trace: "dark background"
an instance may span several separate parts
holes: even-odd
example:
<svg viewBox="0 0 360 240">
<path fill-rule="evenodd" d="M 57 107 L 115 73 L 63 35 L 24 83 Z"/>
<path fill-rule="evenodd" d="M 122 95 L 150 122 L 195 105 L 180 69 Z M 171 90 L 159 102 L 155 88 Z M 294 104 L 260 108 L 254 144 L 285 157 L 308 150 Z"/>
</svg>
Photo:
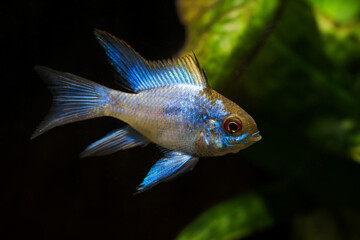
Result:
<svg viewBox="0 0 360 240">
<path fill-rule="evenodd" d="M 79 154 L 86 146 L 102 137 L 110 131 L 123 125 L 119 120 L 107 118 L 89 120 L 56 128 L 31 141 L 30 136 L 48 111 L 51 103 L 51 94 L 33 70 L 34 65 L 42 65 L 81 76 L 113 88 L 117 87 L 113 82 L 111 69 L 102 50 L 93 35 L 93 28 L 104 30 L 124 40 L 147 59 L 158 59 L 172 57 L 181 49 L 187 34 L 178 17 L 174 1 L 94 1 L 17 1 L 1 7 L 1 55 L 2 105 L 3 113 L 1 146 L 3 153 L 1 171 L 2 194 L 1 199 L 2 212 L 1 239 L 21 239 L 25 238 L 54 239 L 172 239 L 192 220 L 206 209 L 218 202 L 248 191 L 268 181 L 271 177 L 240 155 L 201 159 L 193 171 L 171 182 L 160 185 L 139 195 L 133 196 L 135 190 L 152 166 L 163 154 L 153 145 L 143 148 L 135 148 L 103 157 L 80 159 Z M 252 236 L 251 239 L 267 239 L 285 237 L 287 233 L 280 224 L 278 227 Z"/>
</svg>

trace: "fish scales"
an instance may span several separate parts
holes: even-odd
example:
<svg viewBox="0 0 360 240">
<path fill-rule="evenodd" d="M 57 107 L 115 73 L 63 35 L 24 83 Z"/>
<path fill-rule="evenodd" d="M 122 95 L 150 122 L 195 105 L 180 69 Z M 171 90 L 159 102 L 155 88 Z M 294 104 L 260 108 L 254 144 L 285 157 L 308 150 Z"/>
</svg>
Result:
<svg viewBox="0 0 360 240">
<path fill-rule="evenodd" d="M 107 155 L 121 150 L 153 143 L 164 149 L 164 157 L 156 162 L 137 189 L 137 193 L 143 192 L 161 182 L 170 180 L 192 169 L 198 161 L 199 157 L 206 157 L 220 156 L 229 153 L 235 153 L 262 139 L 253 118 L 235 103 L 213 90 L 208 82 L 204 72 L 195 56 L 189 55 L 179 58 L 155 61 L 148 61 L 142 57 L 123 41 L 103 31 L 96 30 L 95 35 L 104 49 L 112 66 L 120 77 L 118 83 L 131 92 L 129 93 L 111 89 L 96 83 L 69 73 L 65 73 L 39 66 L 35 68 L 45 83 L 49 85 L 54 95 L 52 107 L 48 115 L 33 134 L 32 139 L 54 127 L 73 122 L 98 117 L 107 116 L 114 117 L 124 122 L 128 125 L 120 129 L 116 129 L 101 139 L 88 146 L 81 155 L 82 157 Z"/>
</svg>

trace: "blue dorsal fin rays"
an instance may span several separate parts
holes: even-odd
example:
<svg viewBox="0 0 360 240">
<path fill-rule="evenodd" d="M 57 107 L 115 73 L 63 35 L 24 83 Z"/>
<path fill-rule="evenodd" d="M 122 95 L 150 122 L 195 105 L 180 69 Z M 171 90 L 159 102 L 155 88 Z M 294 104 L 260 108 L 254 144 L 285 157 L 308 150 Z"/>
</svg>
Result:
<svg viewBox="0 0 360 240">
<path fill-rule="evenodd" d="M 113 131 L 107 135 L 103 138 L 93 143 L 86 148 L 80 155 L 81 158 L 92 156 L 101 156 L 110 154 L 118 151 L 127 149 L 132 148 L 138 146 L 145 146 L 150 143 L 145 137 L 133 129 L 129 126 L 127 126 L 122 129 L 118 129 Z"/>
<path fill-rule="evenodd" d="M 185 84 L 194 85 L 202 87 L 210 87 L 206 77 L 195 55 L 194 56 L 188 55 L 183 57 L 159 61 L 148 61 L 141 56 L 123 41 L 106 32 L 95 29 L 95 33 L 96 37 L 108 56 L 109 61 L 121 78 L 120 85 L 129 90 L 135 92 L 172 85 L 177 84 Z"/>
<path fill-rule="evenodd" d="M 192 170 L 198 161 L 198 157 L 196 157 L 179 152 L 175 151 L 172 151 L 165 154 L 166 155 L 154 164 L 145 178 L 142 183 L 138 186 L 136 194 L 140 193 L 153 187 L 162 182 L 171 180 L 187 172 L 188 171 Z"/>
</svg>

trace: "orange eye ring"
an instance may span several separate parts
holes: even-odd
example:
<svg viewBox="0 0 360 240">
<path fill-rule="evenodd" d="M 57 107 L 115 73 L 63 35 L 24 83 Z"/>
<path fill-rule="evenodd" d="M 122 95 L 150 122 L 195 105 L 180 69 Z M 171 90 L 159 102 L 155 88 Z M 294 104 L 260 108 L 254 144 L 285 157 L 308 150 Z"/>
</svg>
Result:
<svg viewBox="0 0 360 240">
<path fill-rule="evenodd" d="M 234 117 L 230 117 L 230 118 L 225 119 L 223 123 L 223 127 L 226 133 L 230 134 L 234 134 L 242 130 L 242 123 L 239 118 Z"/>
</svg>

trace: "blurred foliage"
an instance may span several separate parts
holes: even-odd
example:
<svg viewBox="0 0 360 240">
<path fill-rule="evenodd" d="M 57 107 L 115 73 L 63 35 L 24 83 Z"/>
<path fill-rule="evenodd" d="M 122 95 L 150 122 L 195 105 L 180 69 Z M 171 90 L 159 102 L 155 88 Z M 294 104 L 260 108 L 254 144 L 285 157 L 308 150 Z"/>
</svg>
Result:
<svg viewBox="0 0 360 240">
<path fill-rule="evenodd" d="M 259 190 L 235 197 L 220 203 L 206 211 L 196 219 L 180 233 L 177 239 L 181 240 L 190 239 L 200 240 L 205 239 L 214 239 L 218 240 L 225 239 L 240 239 L 249 236 L 255 232 L 271 227 L 277 222 L 290 216 L 291 212 L 295 210 L 300 211 L 304 211 L 304 205 L 291 205 L 302 196 L 304 203 L 309 201 L 309 197 L 304 195 L 299 195 L 299 192 L 295 191 L 287 184 L 276 182 Z M 279 207 L 283 211 L 277 211 Z M 283 201 L 286 197 L 286 202 Z"/>
<path fill-rule="evenodd" d="M 341 208 L 339 209 L 318 209 L 314 211 L 304 214 L 300 214 L 293 219 L 292 224 L 293 233 L 292 239 L 297 240 L 341 240 L 345 239 L 350 240 L 356 240 L 360 238 L 360 225 L 359 212 L 354 212 L 353 209 Z"/>
<path fill-rule="evenodd" d="M 277 178 L 281 179 L 287 186 L 283 192 L 271 191 L 276 184 L 268 186 L 269 196 L 273 195 L 284 196 L 274 201 L 270 201 L 271 197 L 264 197 L 261 191 L 231 199 L 209 210 L 193 222 L 179 235 L 179 239 L 211 239 L 210 233 L 217 239 L 238 239 L 273 222 L 286 220 L 311 209 L 330 205 L 335 209 L 341 208 L 356 209 L 360 207 L 360 93 L 360 2 L 356 0 L 245 0 L 224 1 L 216 0 L 178 0 L 179 14 L 186 27 L 188 36 L 181 54 L 194 51 L 205 70 L 212 87 L 235 101 L 254 117 L 263 136 L 263 140 L 250 149 L 240 152 L 238 157 L 245 156 Z M 251 214 L 269 219 L 262 224 L 258 224 L 252 220 Z M 249 217 L 243 218 L 234 218 L 233 209 Z M 251 199 L 256 203 L 261 202 L 262 206 L 255 211 Z M 221 226 L 227 221 L 236 221 L 220 231 Z M 297 197 L 289 198 L 288 189 Z M 350 229 L 355 226 L 345 222 Z M 311 225 L 309 220 L 304 226 Z M 339 237 L 327 239 L 345 239 Z M 280 207 L 286 202 L 287 207 Z M 359 217 L 358 212 L 353 215 Z"/>
<path fill-rule="evenodd" d="M 271 225 L 272 223 L 272 219 L 268 213 L 265 205 L 262 199 L 256 194 L 245 194 L 245 195 L 231 199 L 231 200 L 221 203 L 207 211 L 196 220 L 186 229 L 182 233 L 178 239 L 180 240 L 191 239 L 216 239 L 237 239 L 248 235 L 258 229 L 262 229 Z"/>
<path fill-rule="evenodd" d="M 187 25 L 188 41 L 182 51 L 183 53 L 195 51 L 203 66 L 208 70 L 211 77 L 209 80 L 213 87 L 217 88 L 221 87 L 231 72 L 236 71 L 237 64 L 234 64 L 240 60 L 245 60 L 249 51 L 254 48 L 256 43 L 253 39 L 258 39 L 262 34 L 261 30 L 265 23 L 268 22 L 277 6 L 279 2 L 266 0 L 248 1 L 244 0 L 224 1 L 213 0 L 205 1 L 192 1 L 179 1 L 179 10 L 183 20 Z"/>
</svg>

